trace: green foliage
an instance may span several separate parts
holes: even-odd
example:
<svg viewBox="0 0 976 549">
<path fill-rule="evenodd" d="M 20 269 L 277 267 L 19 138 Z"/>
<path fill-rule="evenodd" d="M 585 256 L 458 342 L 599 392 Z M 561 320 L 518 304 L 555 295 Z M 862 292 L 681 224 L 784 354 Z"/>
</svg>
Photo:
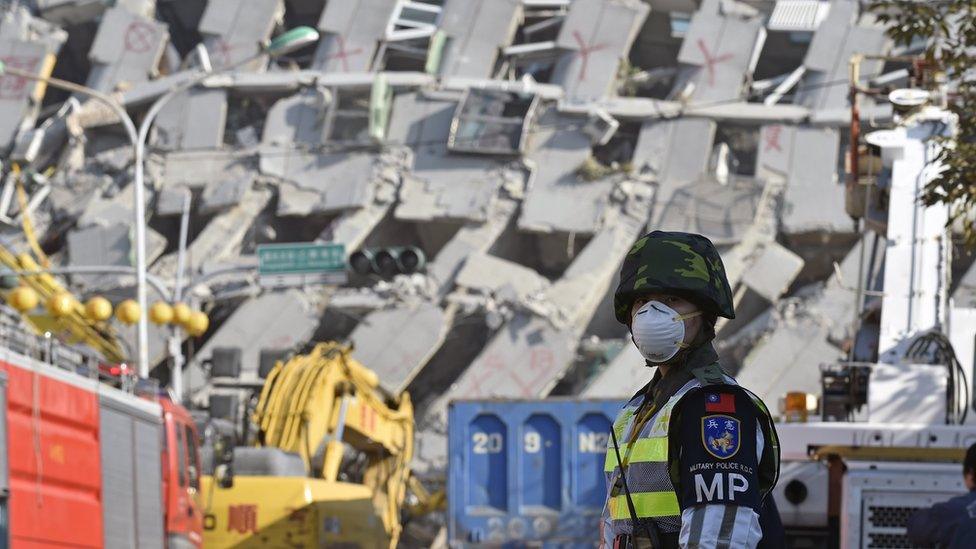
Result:
<svg viewBox="0 0 976 549">
<path fill-rule="evenodd" d="M 615 174 L 630 174 L 633 169 L 633 164 L 613 162 L 609 165 L 603 164 L 593 156 L 589 156 L 584 162 L 577 167 L 576 173 L 582 180 L 590 182 L 600 180 Z"/>
<path fill-rule="evenodd" d="M 939 159 L 945 168 L 925 189 L 923 200 L 927 205 L 943 203 L 950 207 L 951 223 L 959 222 L 963 226 L 966 240 L 969 245 L 976 245 L 976 140 L 976 54 L 976 0 L 889 0 L 872 2 L 869 8 L 887 28 L 887 33 L 897 44 L 908 45 L 923 41 L 925 45 L 924 58 L 927 69 L 944 73 L 950 84 L 950 109 L 960 118 L 955 144 L 947 143 Z"/>
</svg>

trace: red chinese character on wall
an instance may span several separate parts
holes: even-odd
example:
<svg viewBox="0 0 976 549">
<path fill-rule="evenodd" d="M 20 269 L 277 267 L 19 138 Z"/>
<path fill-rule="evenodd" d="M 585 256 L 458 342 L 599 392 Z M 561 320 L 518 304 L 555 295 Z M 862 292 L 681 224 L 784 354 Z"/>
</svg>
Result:
<svg viewBox="0 0 976 549">
<path fill-rule="evenodd" d="M 254 504 L 244 504 L 240 505 L 231 505 L 228 509 L 228 519 L 227 530 L 236 532 L 241 534 L 257 532 L 257 506 Z"/>
</svg>

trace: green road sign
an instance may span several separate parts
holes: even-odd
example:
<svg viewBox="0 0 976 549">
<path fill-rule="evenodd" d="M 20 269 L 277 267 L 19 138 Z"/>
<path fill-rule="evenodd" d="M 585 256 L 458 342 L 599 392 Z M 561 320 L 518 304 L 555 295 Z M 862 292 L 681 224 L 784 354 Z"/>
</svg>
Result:
<svg viewBox="0 0 976 549">
<path fill-rule="evenodd" d="M 345 245 L 339 244 L 306 242 L 302 243 L 268 244 L 257 245 L 258 271 L 262 284 L 275 286 L 282 285 L 326 283 L 343 283 L 346 278 L 346 262 Z"/>
</svg>

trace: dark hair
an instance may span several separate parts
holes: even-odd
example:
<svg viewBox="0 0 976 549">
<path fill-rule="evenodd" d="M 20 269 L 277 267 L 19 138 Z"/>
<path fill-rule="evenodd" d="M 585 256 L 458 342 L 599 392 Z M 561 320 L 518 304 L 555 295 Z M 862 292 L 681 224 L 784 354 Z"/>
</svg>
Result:
<svg viewBox="0 0 976 549">
<path fill-rule="evenodd" d="M 975 443 L 969 447 L 966 453 L 963 464 L 963 475 L 972 474 L 976 475 L 976 443 Z"/>
</svg>

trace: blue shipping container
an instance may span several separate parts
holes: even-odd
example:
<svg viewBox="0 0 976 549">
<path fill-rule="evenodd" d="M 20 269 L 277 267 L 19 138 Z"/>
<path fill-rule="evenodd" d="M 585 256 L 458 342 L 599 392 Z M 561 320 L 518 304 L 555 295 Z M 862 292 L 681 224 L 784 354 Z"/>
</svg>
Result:
<svg viewBox="0 0 976 549">
<path fill-rule="evenodd" d="M 605 498 L 604 462 L 610 426 L 614 417 L 624 403 L 617 400 L 546 399 L 542 400 L 477 400 L 452 402 L 449 413 L 449 461 L 448 494 L 449 534 L 452 546 L 476 545 L 482 543 L 515 547 L 530 543 L 536 546 L 543 542 L 546 547 L 591 547 L 599 544 L 599 526 Z"/>
</svg>

